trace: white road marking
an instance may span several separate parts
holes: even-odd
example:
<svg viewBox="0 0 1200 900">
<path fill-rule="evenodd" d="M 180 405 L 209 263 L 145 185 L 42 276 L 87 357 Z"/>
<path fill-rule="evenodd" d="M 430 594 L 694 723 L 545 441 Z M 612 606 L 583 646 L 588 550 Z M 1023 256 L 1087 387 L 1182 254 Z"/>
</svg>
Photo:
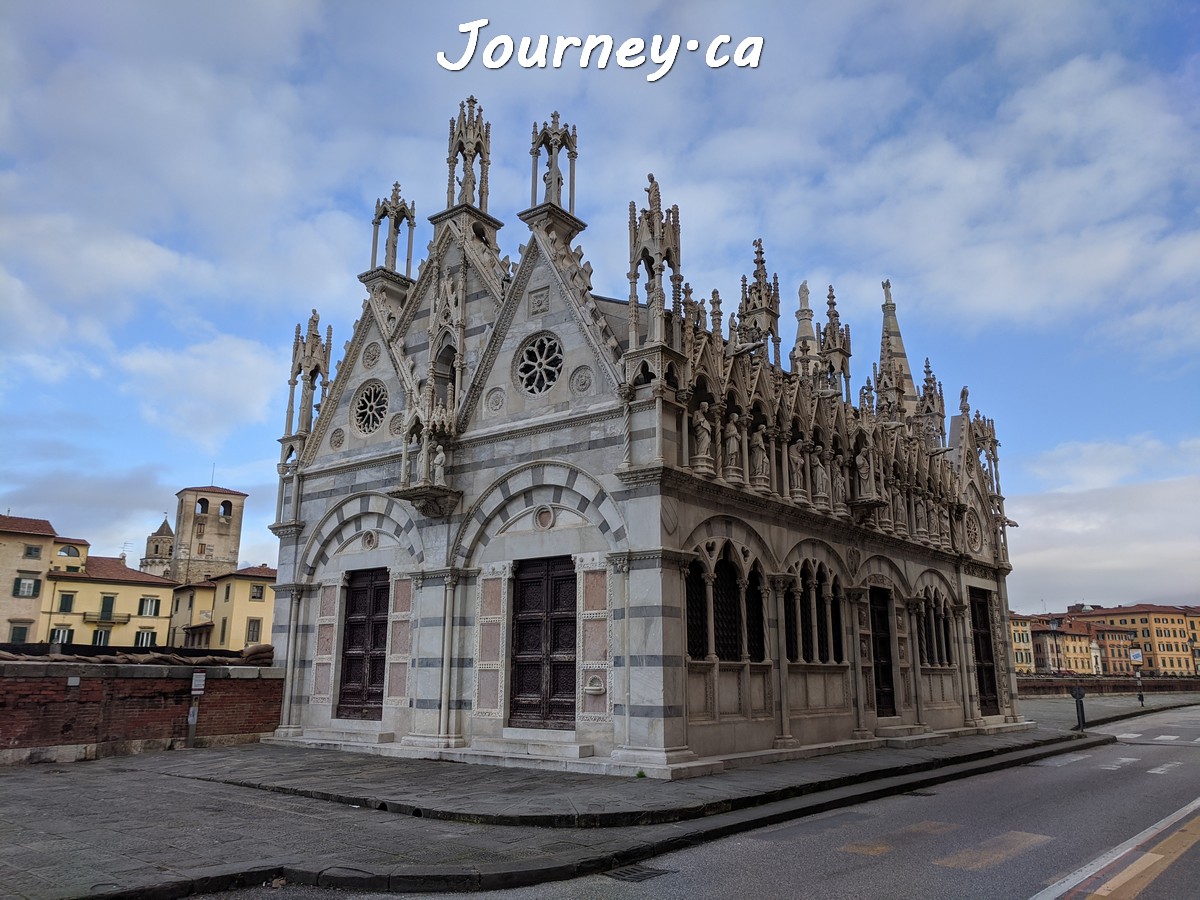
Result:
<svg viewBox="0 0 1200 900">
<path fill-rule="evenodd" d="M 1114 764 L 1100 766 L 1101 769 L 1110 770 L 1117 770 L 1131 763 L 1135 763 L 1141 760 L 1138 758 L 1118 758 Z"/>
<path fill-rule="evenodd" d="M 1179 810 L 1169 815 L 1143 831 L 1035 895 L 1031 900 L 1056 900 L 1084 881 L 1114 862 L 1200 808 L 1200 797 Z"/>
<path fill-rule="evenodd" d="M 1091 754 L 1067 754 L 1040 760 L 1030 764 L 1036 766 L 1060 767 L 1086 759 L 1090 758 Z"/>
<path fill-rule="evenodd" d="M 1160 735 L 1155 738 L 1156 741 L 1171 741 L 1178 740 L 1179 736 L 1177 735 Z"/>
<path fill-rule="evenodd" d="M 1181 762 L 1171 762 L 1147 771 L 1151 774 L 1167 774 L 1172 769 L 1181 765 Z"/>
<path fill-rule="evenodd" d="M 1139 738 L 1142 736 L 1141 733 L 1125 733 L 1117 735 L 1117 739 L 1131 740 Z"/>
</svg>

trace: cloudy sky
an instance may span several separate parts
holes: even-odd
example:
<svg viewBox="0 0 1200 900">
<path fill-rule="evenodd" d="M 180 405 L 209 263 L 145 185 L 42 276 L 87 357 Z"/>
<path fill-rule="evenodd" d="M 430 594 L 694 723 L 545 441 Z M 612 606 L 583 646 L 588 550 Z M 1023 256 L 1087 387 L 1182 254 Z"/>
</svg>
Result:
<svg viewBox="0 0 1200 900">
<path fill-rule="evenodd" d="M 529 190 L 529 130 L 556 110 L 579 131 L 577 211 L 590 227 L 581 237 L 599 294 L 626 293 L 627 210 L 652 170 L 682 215 L 684 274 L 698 292 L 732 292 L 752 266 L 752 239 L 761 236 L 792 311 L 799 282 L 836 286 L 841 314 L 856 334 L 856 387 L 878 348 L 880 280 L 890 278 L 914 369 L 928 356 L 950 399 L 969 383 L 972 403 L 997 420 L 1015 569 L 1009 581 L 1012 608 L 1029 613 L 1072 603 L 1200 602 L 1200 296 L 1200 15 L 1190 2 L 763 2 L 455 3 L 316 2 L 45 2 L 0 6 L 0 511 L 50 519 L 61 533 L 90 539 L 95 553 L 138 556 L 180 487 L 211 482 L 250 492 L 243 561 L 273 563 L 274 469 L 284 414 L 292 329 L 316 306 L 341 350 L 365 294 L 355 275 L 369 268 L 372 206 L 397 179 L 418 210 L 418 252 L 433 232 L 425 217 L 444 207 L 446 122 L 466 95 L 478 96 L 492 125 L 491 213 L 506 221 L 501 248 L 515 257 Z M 545 35 L 696 39 L 661 78 L 658 64 L 580 68 L 576 50 L 560 68 L 484 67 L 484 46 L 496 37 Z M 724 33 L 729 54 L 747 37 L 763 37 L 759 67 L 707 67 L 704 50 Z M 438 66 L 437 52 L 457 61 L 468 45 L 459 24 L 488 17 L 474 60 L 457 73 Z"/>
</svg>

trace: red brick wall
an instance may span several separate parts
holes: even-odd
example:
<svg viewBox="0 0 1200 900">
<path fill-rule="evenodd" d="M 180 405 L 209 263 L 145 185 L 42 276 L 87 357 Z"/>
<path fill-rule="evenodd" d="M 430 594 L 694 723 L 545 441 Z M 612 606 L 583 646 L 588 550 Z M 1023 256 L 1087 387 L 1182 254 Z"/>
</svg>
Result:
<svg viewBox="0 0 1200 900">
<path fill-rule="evenodd" d="M 187 719 L 191 701 L 192 667 L 92 665 L 64 663 L 0 663 L 0 751 L 39 747 L 110 744 L 116 742 L 146 741 L 181 744 L 187 733 Z M 204 694 L 200 697 L 196 738 L 259 734 L 273 731 L 279 723 L 283 681 L 277 670 L 232 670 L 208 666 Z M 252 677 L 228 677 L 234 673 Z"/>
</svg>

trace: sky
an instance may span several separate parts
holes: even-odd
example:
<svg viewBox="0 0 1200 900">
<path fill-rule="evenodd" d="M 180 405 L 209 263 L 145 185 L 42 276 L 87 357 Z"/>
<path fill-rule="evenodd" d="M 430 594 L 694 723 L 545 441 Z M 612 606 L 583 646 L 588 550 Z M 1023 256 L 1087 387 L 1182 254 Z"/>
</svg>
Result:
<svg viewBox="0 0 1200 900">
<path fill-rule="evenodd" d="M 93 554 L 139 556 L 181 487 L 214 483 L 249 493 L 242 549 L 245 564 L 275 563 L 274 510 L 293 328 L 317 308 L 340 356 L 366 293 L 355 277 L 369 267 L 373 205 L 397 180 L 417 209 L 416 258 L 433 233 L 426 217 L 445 207 L 447 122 L 467 95 L 477 96 L 492 126 L 491 213 L 505 222 L 500 250 L 516 258 L 528 201 L 530 128 L 556 111 L 579 131 L 576 212 L 589 226 L 580 237 L 598 295 L 626 296 L 628 201 L 643 202 L 647 171 L 681 212 L 683 273 L 699 295 L 733 295 L 753 266 L 753 239 L 763 238 L 768 269 L 780 275 L 786 351 L 801 279 L 820 297 L 831 283 L 858 350 L 851 362 L 856 390 L 878 354 L 882 279 L 889 278 L 913 370 L 928 357 L 952 407 L 965 383 L 974 406 L 996 421 L 1011 545 L 1010 607 L 1028 613 L 1075 604 L 1200 603 L 1200 297 L 1200 10 L 1189 2 L 744 2 L 472 3 L 409 4 L 382 0 L 140 3 L 43 1 L 0 4 L 0 511 L 50 520 L 61 534 L 90 540 Z M 484 66 L 487 45 L 557 36 L 697 40 L 699 51 L 680 50 L 673 65 L 581 67 L 576 49 L 558 67 Z M 468 49 L 460 25 L 485 18 L 477 50 L 465 68 L 448 70 Z M 757 66 L 735 64 L 736 49 L 758 36 Z M 709 67 L 707 48 L 723 34 L 726 65 Z"/>
</svg>

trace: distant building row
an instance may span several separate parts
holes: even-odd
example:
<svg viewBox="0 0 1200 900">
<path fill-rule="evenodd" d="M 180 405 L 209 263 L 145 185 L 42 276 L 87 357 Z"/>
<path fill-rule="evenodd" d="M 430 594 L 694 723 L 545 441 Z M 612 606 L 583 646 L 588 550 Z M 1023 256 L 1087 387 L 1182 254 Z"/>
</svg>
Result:
<svg viewBox="0 0 1200 900">
<path fill-rule="evenodd" d="M 11 577 L 11 595 L 0 600 L 0 642 L 74 644 L 122 647 L 189 646 L 235 649 L 270 640 L 276 570 L 265 565 L 237 568 L 245 494 L 211 485 L 181 489 L 174 531 L 166 520 L 146 541 L 146 553 L 138 569 L 130 568 L 123 553 L 118 557 L 91 556 L 89 541 L 59 535 L 48 520 L 0 515 L 0 571 Z"/>
<path fill-rule="evenodd" d="M 1148 604 L 1103 608 L 1074 604 L 1066 612 L 1028 616 L 1012 612 L 1009 622 L 1014 651 L 1014 667 L 1017 674 L 1082 674 L 1132 676 L 1140 668 L 1142 675 L 1167 676 L 1193 676 L 1200 673 L 1200 607 Z"/>
</svg>

